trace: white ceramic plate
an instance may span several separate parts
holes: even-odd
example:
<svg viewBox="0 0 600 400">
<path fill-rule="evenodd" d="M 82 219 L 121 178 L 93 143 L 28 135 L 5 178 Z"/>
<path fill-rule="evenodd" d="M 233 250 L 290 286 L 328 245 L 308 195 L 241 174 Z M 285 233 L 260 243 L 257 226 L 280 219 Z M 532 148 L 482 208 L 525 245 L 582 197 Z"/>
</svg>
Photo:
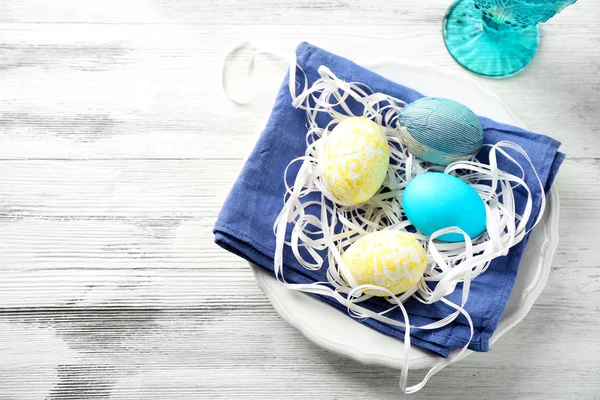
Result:
<svg viewBox="0 0 600 400">
<path fill-rule="evenodd" d="M 320 346 L 363 363 L 400 368 L 403 362 L 403 346 L 400 340 L 382 334 L 354 320 L 347 315 L 320 301 L 302 293 L 288 290 L 261 268 L 252 266 L 258 284 L 280 315 L 309 339 Z M 515 285 L 497 330 L 490 340 L 490 346 L 525 317 L 545 285 L 550 271 L 553 256 L 558 244 L 559 201 L 557 191 L 554 187 L 548 197 L 548 205 L 543 219 L 532 233 L 521 262 Z M 469 106 L 476 114 L 486 116 L 498 121 L 523 127 L 498 97 L 466 79 L 426 65 L 409 65 L 389 62 L 366 66 L 393 81 L 408 85 L 427 95 L 450 98 Z M 413 347 L 409 353 L 411 369 L 431 368 L 441 357 Z M 473 353 L 468 351 L 463 356 Z"/>
</svg>

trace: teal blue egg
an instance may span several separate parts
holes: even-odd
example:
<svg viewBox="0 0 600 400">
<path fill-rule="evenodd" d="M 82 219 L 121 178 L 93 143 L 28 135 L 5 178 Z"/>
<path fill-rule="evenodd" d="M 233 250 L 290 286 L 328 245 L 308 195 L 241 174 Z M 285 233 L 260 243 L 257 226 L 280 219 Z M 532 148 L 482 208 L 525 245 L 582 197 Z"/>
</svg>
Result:
<svg viewBox="0 0 600 400">
<path fill-rule="evenodd" d="M 410 152 L 418 158 L 438 165 L 447 165 L 456 160 L 467 159 L 478 153 L 483 144 L 483 130 L 478 117 L 468 108 L 460 103 L 449 99 L 424 97 L 409 104 L 400 112 L 398 121 L 403 142 Z"/>
<path fill-rule="evenodd" d="M 437 172 L 426 172 L 412 179 L 407 186 L 402 196 L 402 205 L 407 218 L 418 231 L 429 236 L 436 231 L 451 226 L 457 226 L 467 233 L 472 239 L 480 235 L 486 229 L 486 211 L 484 202 L 478 194 L 469 184 L 454 176 Z M 464 241 L 464 235 L 456 233 L 449 233 L 441 236 L 437 239 L 449 242 L 459 242 Z"/>
</svg>

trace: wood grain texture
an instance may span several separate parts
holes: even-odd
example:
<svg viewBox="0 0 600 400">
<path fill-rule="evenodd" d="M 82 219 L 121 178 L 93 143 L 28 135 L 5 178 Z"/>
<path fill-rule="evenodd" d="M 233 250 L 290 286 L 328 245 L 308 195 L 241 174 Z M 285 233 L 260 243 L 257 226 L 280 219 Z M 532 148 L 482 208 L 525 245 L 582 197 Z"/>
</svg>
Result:
<svg viewBox="0 0 600 400">
<path fill-rule="evenodd" d="M 285 70 L 285 63 L 264 55 L 257 58 L 253 104 L 241 108 L 227 101 L 220 90 L 221 61 L 229 48 L 245 39 L 274 52 L 288 55 L 302 39 L 364 63 L 385 59 L 432 63 L 471 79 L 500 96 L 529 128 L 561 139 L 568 157 L 556 181 L 561 195 L 560 243 L 548 285 L 525 320 L 503 337 L 488 354 L 476 354 L 439 373 L 414 399 L 600 399 L 600 307 L 600 268 L 596 232 L 600 217 L 600 50 L 600 2 L 582 0 L 542 27 L 541 49 L 529 68 L 509 80 L 488 80 L 469 75 L 455 64 L 444 48 L 439 30 L 449 0 L 366 1 L 250 0 L 131 0 L 127 1 L 7 0 L 0 2 L 0 399 L 281 399 L 399 398 L 398 371 L 360 365 L 316 347 L 281 319 L 257 287 L 247 264 L 213 244 L 211 230 L 221 205 L 238 172 L 256 127 L 267 114 Z M 228 78 L 239 78 L 247 71 L 243 56 L 231 61 Z"/>
</svg>

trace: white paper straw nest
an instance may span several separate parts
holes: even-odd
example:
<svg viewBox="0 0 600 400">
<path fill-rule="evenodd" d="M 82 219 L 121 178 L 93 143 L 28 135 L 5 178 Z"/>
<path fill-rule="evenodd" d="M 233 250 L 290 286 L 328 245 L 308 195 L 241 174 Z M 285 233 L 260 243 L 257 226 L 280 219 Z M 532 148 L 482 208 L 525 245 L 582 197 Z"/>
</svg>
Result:
<svg viewBox="0 0 600 400">
<path fill-rule="evenodd" d="M 291 289 L 332 297 L 348 308 L 349 314 L 359 318 L 372 318 L 382 322 L 405 328 L 406 334 L 404 342 L 405 354 L 400 386 L 405 393 L 413 393 L 422 388 L 430 377 L 464 353 L 468 345 L 454 352 L 431 369 L 421 383 L 407 388 L 410 340 L 410 330 L 418 327 L 411 325 L 403 303 L 411 297 L 427 305 L 440 301 L 456 310 L 437 322 L 418 328 L 423 329 L 437 329 L 449 324 L 462 314 L 468 321 L 473 337 L 473 324 L 467 311 L 463 308 L 468 298 L 471 280 L 484 273 L 494 258 L 505 255 L 527 235 L 533 208 L 531 191 L 525 182 L 525 172 L 518 162 L 507 150 L 519 153 L 531 164 L 531 160 L 522 148 L 511 142 L 501 142 L 483 147 L 489 151 L 489 165 L 475 159 L 454 162 L 445 168 L 427 163 L 413 157 L 403 145 L 397 115 L 407 103 L 382 93 L 375 93 L 364 84 L 346 82 L 339 79 L 324 65 L 319 68 L 320 78 L 308 87 L 306 75 L 294 62 L 290 71 L 290 90 L 293 100 L 292 106 L 306 111 L 307 121 L 306 150 L 305 155 L 290 162 L 301 164 L 293 183 L 286 182 L 285 203 L 275 223 L 276 247 L 274 264 L 276 277 Z M 359 205 L 343 204 L 331 193 L 319 167 L 328 135 L 336 124 L 346 118 L 354 116 L 348 102 L 362 104 L 363 116 L 372 120 L 384 128 L 390 150 L 390 166 L 381 190 L 367 202 Z M 411 225 L 404 215 L 400 199 L 404 190 L 411 178 L 428 171 L 436 171 L 454 175 L 471 185 L 485 202 L 487 220 L 485 233 L 473 240 L 456 226 L 440 230 L 428 237 L 407 228 Z M 352 286 L 340 276 L 351 276 L 341 257 L 344 250 L 355 241 L 366 234 L 385 229 L 405 231 L 420 241 L 427 253 L 428 264 L 423 277 L 411 290 L 396 296 L 383 287 L 372 285 Z M 317 282 L 310 284 L 286 284 L 283 254 L 283 246 L 290 246 L 298 263 L 308 270 L 316 270 L 327 266 L 327 282 Z M 373 289 L 386 292 L 390 308 L 377 314 L 359 304 L 370 297 L 364 292 Z M 520 185 L 527 194 L 524 211 L 518 216 L 515 207 L 514 189 Z M 504 157 L 519 168 L 519 177 L 499 169 L 497 161 L 499 157 Z M 434 240 L 439 236 L 451 232 L 464 234 L 465 242 L 449 243 Z M 454 291 L 459 283 L 463 283 L 461 302 L 456 304 L 444 298 Z M 320 112 L 332 117 L 327 126 L 317 126 L 317 116 Z M 402 321 L 391 319 L 385 314 L 398 307 L 404 316 Z M 321 215 L 311 215 L 306 208 L 320 204 Z M 317 192 L 321 200 L 306 201 L 306 195 Z M 536 225 L 542 215 L 545 205 L 545 196 L 541 195 L 541 208 Z M 311 259 L 302 258 L 301 247 L 309 254 Z M 291 228 L 291 241 L 285 241 L 286 233 Z M 296 93 L 298 76 L 302 92 Z M 542 193 L 544 188 L 533 167 Z"/>
</svg>

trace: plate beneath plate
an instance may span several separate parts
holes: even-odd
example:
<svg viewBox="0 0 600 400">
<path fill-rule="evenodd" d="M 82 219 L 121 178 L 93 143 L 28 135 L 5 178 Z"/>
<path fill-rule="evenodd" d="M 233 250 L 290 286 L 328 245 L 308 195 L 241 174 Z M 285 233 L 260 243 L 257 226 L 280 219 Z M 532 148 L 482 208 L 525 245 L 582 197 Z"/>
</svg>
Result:
<svg viewBox="0 0 600 400">
<path fill-rule="evenodd" d="M 354 359 L 362 363 L 380 365 L 400 369 L 403 362 L 403 346 L 400 340 L 382 334 L 356 321 L 349 316 L 320 301 L 305 294 L 287 289 L 260 267 L 251 265 L 258 284 L 280 315 L 309 339 L 318 345 L 329 350 Z M 522 259 L 514 287 L 497 330 L 490 340 L 490 345 L 524 318 L 545 286 L 551 267 L 552 259 L 558 244 L 559 199 L 557 189 L 553 188 L 548 197 L 548 202 L 544 216 L 532 233 Z M 405 84 L 409 83 L 411 87 L 429 96 L 445 97 L 464 103 L 477 114 L 512 125 L 524 127 L 512 114 L 507 107 L 498 97 L 465 78 L 425 65 L 414 65 L 389 62 L 366 66 L 371 70 L 393 81 Z M 410 369 L 431 368 L 441 357 L 414 347 L 409 351 Z M 464 357 L 474 352 L 466 351 Z"/>
</svg>

